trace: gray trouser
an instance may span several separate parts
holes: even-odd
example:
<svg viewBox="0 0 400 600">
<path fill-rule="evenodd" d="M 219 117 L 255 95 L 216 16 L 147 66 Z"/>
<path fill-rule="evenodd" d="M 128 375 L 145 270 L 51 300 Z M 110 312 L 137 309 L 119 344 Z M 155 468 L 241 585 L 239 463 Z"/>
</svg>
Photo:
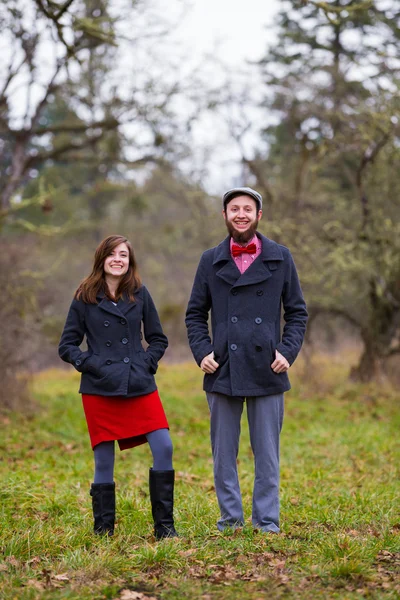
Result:
<svg viewBox="0 0 400 600">
<path fill-rule="evenodd" d="M 246 398 L 249 429 L 251 445 L 254 457 L 255 471 L 252 510 L 252 522 L 254 527 L 266 531 L 279 532 L 279 437 L 283 421 L 284 405 L 283 394 Z M 217 525 L 219 530 L 229 527 L 243 526 L 244 519 L 237 467 L 237 461 L 240 433 L 240 424 L 245 398 L 228 396 L 218 393 L 207 393 L 211 422 L 211 439 L 214 467 L 214 478 L 217 497 L 221 514 L 221 518 Z"/>
</svg>

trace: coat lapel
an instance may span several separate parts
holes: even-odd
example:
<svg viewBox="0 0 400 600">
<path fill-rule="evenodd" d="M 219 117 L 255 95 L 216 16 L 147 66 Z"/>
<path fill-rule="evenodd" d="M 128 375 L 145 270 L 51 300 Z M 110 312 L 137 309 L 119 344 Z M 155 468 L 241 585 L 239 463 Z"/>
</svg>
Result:
<svg viewBox="0 0 400 600">
<path fill-rule="evenodd" d="M 217 271 L 216 275 L 231 285 L 236 287 L 249 285 L 258 283 L 265 281 L 271 277 L 271 273 L 276 267 L 276 261 L 283 261 L 283 255 L 278 245 L 261 234 L 257 233 L 257 236 L 261 239 L 262 245 L 262 249 L 261 253 L 256 259 L 253 264 L 249 266 L 243 274 L 241 274 L 234 261 L 231 255 L 230 248 L 230 237 L 228 237 L 216 247 L 215 256 L 213 263 L 215 265 L 221 265 L 221 268 Z"/>
<path fill-rule="evenodd" d="M 216 275 L 231 285 L 234 285 L 240 276 L 240 272 L 231 256 L 230 247 L 230 236 L 229 236 L 216 247 L 213 265 L 220 266 L 219 270 L 216 273 Z"/>
<path fill-rule="evenodd" d="M 136 306 L 136 302 L 129 302 L 125 297 L 120 299 L 116 305 L 111 301 L 107 299 L 104 293 L 100 293 L 98 297 L 100 299 L 98 306 L 103 310 L 109 313 L 120 317 L 124 315 L 132 308 Z"/>
<path fill-rule="evenodd" d="M 121 316 L 121 312 L 119 310 L 117 306 L 116 306 L 109 300 L 104 296 L 101 300 L 98 305 L 98 307 L 105 311 L 109 313 L 117 316 Z"/>
<path fill-rule="evenodd" d="M 261 253 L 239 278 L 235 285 L 236 287 L 250 285 L 265 281 L 271 277 L 271 271 L 275 270 L 277 265 L 277 261 L 283 261 L 283 255 L 278 245 L 259 233 L 256 235 L 261 239 L 262 245 Z"/>
<path fill-rule="evenodd" d="M 129 311 L 137 306 L 137 301 L 133 302 L 129 301 L 126 297 L 122 297 L 119 301 L 117 306 L 123 315 L 126 315 Z M 136 293 L 135 296 L 136 298 Z"/>
</svg>

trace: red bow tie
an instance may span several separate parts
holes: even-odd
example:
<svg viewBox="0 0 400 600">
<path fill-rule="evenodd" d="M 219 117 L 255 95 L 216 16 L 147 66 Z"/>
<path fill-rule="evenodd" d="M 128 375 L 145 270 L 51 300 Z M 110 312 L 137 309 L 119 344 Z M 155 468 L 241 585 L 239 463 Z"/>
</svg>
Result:
<svg viewBox="0 0 400 600">
<path fill-rule="evenodd" d="M 235 257 L 239 256 L 244 253 L 253 254 L 255 254 L 257 249 L 255 243 L 252 243 L 247 246 L 244 247 L 239 245 L 233 244 L 232 247 L 232 253 L 233 257 Z"/>
</svg>

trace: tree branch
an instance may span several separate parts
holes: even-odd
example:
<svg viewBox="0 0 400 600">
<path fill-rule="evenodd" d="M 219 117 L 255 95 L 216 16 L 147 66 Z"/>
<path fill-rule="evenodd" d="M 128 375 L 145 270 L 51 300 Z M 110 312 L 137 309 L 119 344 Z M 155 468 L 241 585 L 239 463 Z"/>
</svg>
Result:
<svg viewBox="0 0 400 600">
<path fill-rule="evenodd" d="M 40 116 L 41 111 L 46 104 L 49 96 L 57 87 L 54 82 L 57 76 L 61 69 L 65 65 L 65 61 L 60 60 L 57 65 L 54 73 L 50 81 L 47 86 L 45 93 L 42 99 L 37 106 L 34 114 L 31 120 L 31 129 L 34 128 Z"/>
<path fill-rule="evenodd" d="M 61 6 L 59 11 L 55 16 L 58 21 L 59 20 L 61 16 L 65 13 L 75 0 L 67 0 L 62 7 Z"/>
<path fill-rule="evenodd" d="M 383 136 L 380 141 L 376 142 L 371 150 L 371 145 L 365 150 L 356 173 L 356 184 L 359 191 L 359 195 L 362 213 L 362 223 L 361 230 L 364 232 L 370 216 L 369 202 L 366 194 L 364 190 L 363 179 L 363 174 L 368 164 L 373 162 L 381 150 L 389 140 L 392 132 L 388 130 Z"/>
<path fill-rule="evenodd" d="M 101 140 L 104 135 L 104 130 L 99 135 L 88 138 L 83 142 L 77 143 L 73 141 L 70 141 L 50 151 L 36 154 L 29 157 L 27 161 L 26 168 L 29 168 L 33 166 L 46 161 L 55 159 L 62 155 L 67 153 L 71 150 L 79 150 L 93 146 L 99 141 Z"/>
<path fill-rule="evenodd" d="M 104 128 L 108 130 L 113 129 L 119 126 L 119 121 L 114 118 L 106 119 L 88 124 L 83 123 L 79 124 L 64 124 L 49 126 L 45 126 L 37 128 L 32 130 L 32 135 L 40 136 L 49 133 L 80 133 L 85 132 L 91 129 Z"/>
<path fill-rule="evenodd" d="M 18 73 L 22 66 L 24 65 L 25 61 L 25 56 L 21 61 L 19 65 L 14 69 L 12 69 L 12 63 L 10 64 L 8 72 L 8 76 L 0 93 L 0 102 L 4 97 L 6 92 L 9 85 L 13 79 Z"/>
<path fill-rule="evenodd" d="M 53 13 L 46 8 L 41 0 L 35 0 L 36 5 L 39 11 L 41 11 L 56 27 L 59 39 L 65 47 L 67 51 L 68 58 L 74 54 L 74 48 L 68 44 L 64 36 L 63 31 L 63 25 L 58 21 L 61 17 L 68 9 L 72 4 L 75 0 L 67 0 L 57 13 Z"/>
<path fill-rule="evenodd" d="M 308 305 L 308 311 L 314 321 L 318 316 L 323 315 L 327 315 L 340 317 L 344 319 L 349 323 L 358 329 L 362 332 L 364 328 L 363 324 L 357 320 L 354 316 L 350 314 L 344 309 L 333 307 L 325 307 L 314 305 Z"/>
<path fill-rule="evenodd" d="M 267 204 L 272 205 L 274 199 L 272 191 L 270 186 L 266 178 L 265 174 L 265 170 L 262 166 L 257 163 L 258 160 L 248 159 L 244 156 L 242 158 L 242 162 L 249 168 L 251 173 L 256 177 L 258 185 L 262 188 L 263 193 L 267 202 Z"/>
<path fill-rule="evenodd" d="M 400 345 L 393 348 L 390 348 L 387 353 L 384 354 L 388 357 L 393 356 L 399 354 L 400 354 Z"/>
</svg>

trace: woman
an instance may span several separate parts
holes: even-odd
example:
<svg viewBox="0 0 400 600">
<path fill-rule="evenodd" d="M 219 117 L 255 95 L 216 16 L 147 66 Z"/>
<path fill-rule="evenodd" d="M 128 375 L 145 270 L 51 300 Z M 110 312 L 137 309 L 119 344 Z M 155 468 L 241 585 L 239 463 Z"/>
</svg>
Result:
<svg viewBox="0 0 400 600">
<path fill-rule="evenodd" d="M 149 482 L 155 538 L 177 537 L 174 525 L 173 512 L 174 472 L 172 464 L 172 445 L 166 417 L 159 397 L 154 377 L 159 362 L 169 344 L 163 332 L 155 306 L 147 289 L 141 283 L 132 247 L 124 236 L 112 235 L 102 241 L 96 250 L 91 274 L 83 280 L 76 292 L 69 311 L 59 346 L 59 355 L 65 361 L 70 363 L 82 374 L 80 389 L 95 461 L 94 482 L 91 489 L 95 533 L 113 536 L 115 519 L 114 440 L 118 441 L 121 451 L 148 442 L 153 456 L 153 466 L 149 473 Z M 85 335 L 88 351 L 79 349 Z M 145 351 L 142 345 L 142 324 L 145 339 L 148 345 Z"/>
</svg>

